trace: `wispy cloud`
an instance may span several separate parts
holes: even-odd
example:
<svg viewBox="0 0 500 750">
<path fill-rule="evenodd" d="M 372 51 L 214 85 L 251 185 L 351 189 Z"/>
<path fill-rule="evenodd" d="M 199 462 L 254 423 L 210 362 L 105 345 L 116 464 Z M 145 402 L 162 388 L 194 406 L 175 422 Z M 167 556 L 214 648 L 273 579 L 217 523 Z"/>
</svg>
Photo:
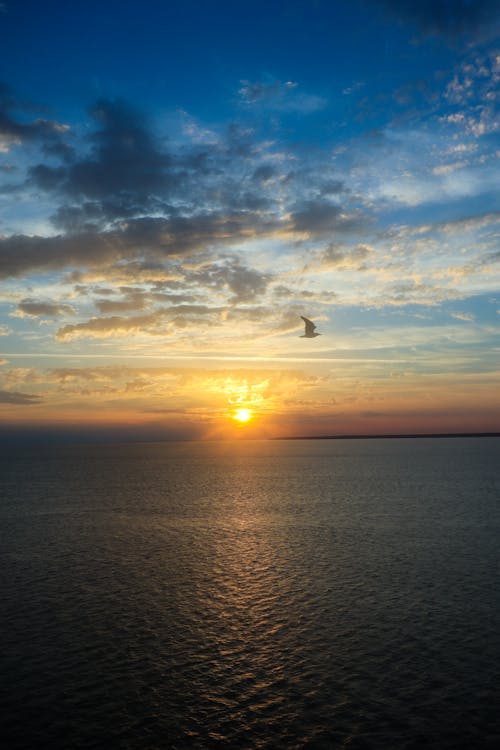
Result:
<svg viewBox="0 0 500 750">
<path fill-rule="evenodd" d="M 255 107 L 262 107 L 279 112 L 307 114 L 324 109 L 327 105 L 326 99 L 320 96 L 301 91 L 298 83 L 291 81 L 284 82 L 268 77 L 260 81 L 242 80 L 238 94 L 240 103 L 246 106 Z"/>
<path fill-rule="evenodd" d="M 36 395 L 14 391 L 0 390 L 0 404 L 26 405 L 37 404 L 42 401 L 41 397 Z"/>
</svg>

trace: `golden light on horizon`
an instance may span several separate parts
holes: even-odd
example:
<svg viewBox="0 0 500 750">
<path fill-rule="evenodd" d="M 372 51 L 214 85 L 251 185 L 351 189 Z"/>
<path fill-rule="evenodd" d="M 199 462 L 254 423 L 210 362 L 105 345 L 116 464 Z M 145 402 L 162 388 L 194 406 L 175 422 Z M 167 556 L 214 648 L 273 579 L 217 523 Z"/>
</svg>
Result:
<svg viewBox="0 0 500 750">
<path fill-rule="evenodd" d="M 249 409 L 245 408 L 239 408 L 233 413 L 232 418 L 237 421 L 241 423 L 246 423 L 250 421 L 253 417 L 253 413 Z"/>
</svg>

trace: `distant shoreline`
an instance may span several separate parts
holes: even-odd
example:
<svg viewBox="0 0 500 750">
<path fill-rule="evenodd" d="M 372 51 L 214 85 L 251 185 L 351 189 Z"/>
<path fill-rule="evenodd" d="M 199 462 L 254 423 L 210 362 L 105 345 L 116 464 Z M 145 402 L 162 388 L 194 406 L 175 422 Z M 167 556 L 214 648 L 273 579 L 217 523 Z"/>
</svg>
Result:
<svg viewBox="0 0 500 750">
<path fill-rule="evenodd" d="M 331 435 L 293 436 L 270 438 L 273 440 L 334 440 L 379 439 L 395 439 L 418 438 L 471 438 L 500 437 L 500 432 L 482 432 L 480 433 L 468 432 L 462 433 L 416 433 L 394 434 L 365 434 L 357 435 L 353 434 L 345 435 Z"/>
<path fill-rule="evenodd" d="M 0 445 L 2 449 L 6 446 L 34 446 L 42 444 L 53 445 L 65 444 L 70 445 L 142 444 L 175 442 L 179 443 L 202 442 L 219 442 L 222 440 L 203 440 L 199 438 L 167 438 L 160 436 L 150 437 L 133 435 L 96 434 L 92 435 L 69 433 L 46 432 L 42 433 L 2 433 L 0 429 Z M 235 442 L 268 440 L 269 441 L 334 440 L 359 440 L 445 438 L 500 438 L 500 432 L 463 432 L 461 433 L 413 433 L 391 434 L 361 434 L 280 436 L 263 438 L 247 436 Z"/>
</svg>

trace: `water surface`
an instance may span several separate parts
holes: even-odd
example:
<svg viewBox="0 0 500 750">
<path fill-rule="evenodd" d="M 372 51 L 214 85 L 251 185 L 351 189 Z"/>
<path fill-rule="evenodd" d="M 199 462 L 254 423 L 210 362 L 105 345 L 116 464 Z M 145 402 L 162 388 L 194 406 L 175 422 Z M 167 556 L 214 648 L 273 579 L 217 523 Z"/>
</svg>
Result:
<svg viewBox="0 0 500 750">
<path fill-rule="evenodd" d="M 436 748 L 496 748 L 500 740 L 498 655 L 500 643 L 499 558 L 500 438 L 340 440 L 7 447 L 0 458 L 2 614 L 3 627 L 0 704 L 9 748 L 117 748 L 147 750 L 166 748 Z"/>
</svg>

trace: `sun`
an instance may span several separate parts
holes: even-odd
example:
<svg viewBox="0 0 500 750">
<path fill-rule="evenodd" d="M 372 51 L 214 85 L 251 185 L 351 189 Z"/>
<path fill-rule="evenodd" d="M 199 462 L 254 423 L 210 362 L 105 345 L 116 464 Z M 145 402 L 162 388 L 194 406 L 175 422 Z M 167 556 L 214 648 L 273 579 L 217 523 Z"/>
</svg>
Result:
<svg viewBox="0 0 500 750">
<path fill-rule="evenodd" d="M 241 423 L 246 423 L 252 419 L 253 415 L 249 409 L 245 408 L 239 408 L 232 415 L 233 419 Z"/>
</svg>

